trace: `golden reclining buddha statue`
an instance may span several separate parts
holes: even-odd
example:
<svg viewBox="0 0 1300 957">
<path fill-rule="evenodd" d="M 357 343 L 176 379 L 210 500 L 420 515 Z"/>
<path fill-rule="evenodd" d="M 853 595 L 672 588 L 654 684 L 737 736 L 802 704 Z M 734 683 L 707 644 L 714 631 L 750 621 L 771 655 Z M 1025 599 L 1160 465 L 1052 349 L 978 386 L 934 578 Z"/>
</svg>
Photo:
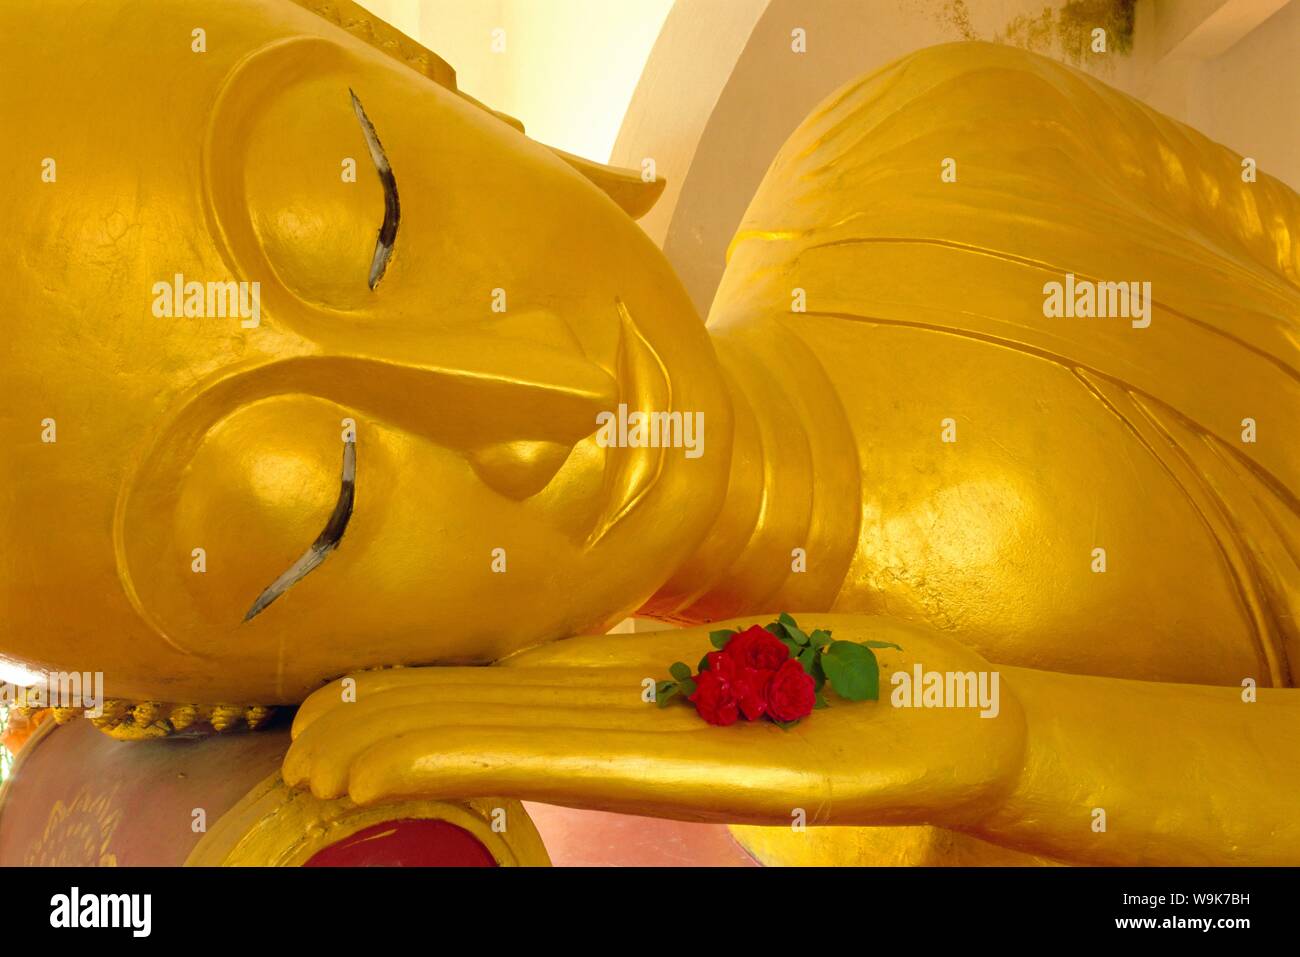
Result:
<svg viewBox="0 0 1300 957">
<path fill-rule="evenodd" d="M 0 8 L 9 228 L 4 231 L 3 543 L 0 655 L 27 668 L 101 672 L 111 698 L 206 705 L 301 705 L 282 773 L 287 786 L 362 805 L 503 795 L 561 805 L 728 824 L 762 861 L 910 862 L 936 860 L 1092 863 L 1300 863 L 1299 607 L 1300 197 L 1270 176 L 1242 177 L 1242 158 L 1095 79 L 1020 49 L 970 42 L 921 50 L 839 90 L 801 124 L 777 155 L 735 236 L 717 299 L 703 322 L 662 254 L 634 223 L 663 185 L 549 150 L 457 89 L 446 65 L 343 3 L 267 0 L 140 6 L 112 1 L 48 10 L 24 0 Z M 844 640 L 883 640 L 880 702 L 837 702 L 789 731 L 767 723 L 711 727 L 685 707 L 646 707 L 641 682 L 708 650 L 710 629 L 766 622 L 783 610 Z M 890 675 L 924 671 L 998 673 L 999 709 L 891 707 Z M 600 442 L 600 415 L 669 412 L 698 427 L 687 448 Z M 1045 308 L 1049 284 L 1132 283 L 1134 316 Z M 600 634 L 631 613 L 680 625 L 664 633 Z"/>
</svg>

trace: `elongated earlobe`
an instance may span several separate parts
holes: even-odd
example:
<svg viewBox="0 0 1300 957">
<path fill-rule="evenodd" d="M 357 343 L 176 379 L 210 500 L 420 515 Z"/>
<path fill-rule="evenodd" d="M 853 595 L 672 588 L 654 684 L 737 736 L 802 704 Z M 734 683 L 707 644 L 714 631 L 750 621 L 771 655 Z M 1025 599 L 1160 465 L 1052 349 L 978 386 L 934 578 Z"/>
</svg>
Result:
<svg viewBox="0 0 1300 957">
<path fill-rule="evenodd" d="M 666 180 L 658 176 L 647 179 L 641 171 L 605 165 L 550 147 L 555 154 L 564 160 L 604 192 L 633 219 L 639 219 L 653 207 L 665 188 Z"/>
</svg>

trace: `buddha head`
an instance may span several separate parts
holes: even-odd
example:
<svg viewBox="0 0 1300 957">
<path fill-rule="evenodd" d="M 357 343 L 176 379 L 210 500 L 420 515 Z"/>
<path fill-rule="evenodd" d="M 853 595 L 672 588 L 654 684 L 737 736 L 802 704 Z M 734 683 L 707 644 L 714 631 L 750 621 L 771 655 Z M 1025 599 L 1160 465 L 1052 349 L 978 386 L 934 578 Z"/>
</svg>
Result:
<svg viewBox="0 0 1300 957">
<path fill-rule="evenodd" d="M 78 9 L 76 29 L 27 2 L 0 10 L 8 68 L 26 93 L 6 95 L 5 127 L 24 131 L 0 150 L 15 215 L 0 243 L 13 270 L 0 295 L 8 326 L 2 412 L 6 431 L 2 657 L 35 668 L 103 671 L 109 696 L 205 701 L 292 702 L 335 675 L 371 665 L 493 661 L 527 645 L 604 627 L 639 606 L 703 537 L 725 493 L 731 412 L 707 334 L 666 261 L 616 201 L 613 173 L 557 155 L 483 108 L 376 47 L 288 0 L 245 0 L 217 5 L 176 2 L 144 12 L 122 1 Z M 601 425 L 620 409 L 702 415 L 705 454 L 603 441 Z"/>
</svg>

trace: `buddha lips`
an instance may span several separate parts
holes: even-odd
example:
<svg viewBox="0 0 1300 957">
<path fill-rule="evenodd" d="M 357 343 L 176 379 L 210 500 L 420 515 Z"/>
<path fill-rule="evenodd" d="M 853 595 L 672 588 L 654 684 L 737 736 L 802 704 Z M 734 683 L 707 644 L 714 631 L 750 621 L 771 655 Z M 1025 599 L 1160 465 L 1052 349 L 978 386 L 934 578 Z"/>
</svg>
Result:
<svg viewBox="0 0 1300 957">
<path fill-rule="evenodd" d="M 814 709 L 828 706 L 822 692 L 827 682 L 838 696 L 850 700 L 877 700 L 880 670 L 871 647 L 900 647 L 890 642 L 857 643 L 833 640 L 829 631 L 819 629 L 805 635 L 791 616 L 783 613 L 778 620 L 764 626 L 754 625 L 743 631 L 721 630 L 710 633 L 711 642 L 717 650 L 706 653 L 693 676 L 688 665 L 676 661 L 669 669 L 673 679 L 657 683 L 655 700 L 662 708 L 679 695 L 694 705 L 699 716 L 708 723 L 721 726 L 731 725 L 742 717 L 751 722 L 764 718 L 786 728 L 808 716 Z"/>
</svg>

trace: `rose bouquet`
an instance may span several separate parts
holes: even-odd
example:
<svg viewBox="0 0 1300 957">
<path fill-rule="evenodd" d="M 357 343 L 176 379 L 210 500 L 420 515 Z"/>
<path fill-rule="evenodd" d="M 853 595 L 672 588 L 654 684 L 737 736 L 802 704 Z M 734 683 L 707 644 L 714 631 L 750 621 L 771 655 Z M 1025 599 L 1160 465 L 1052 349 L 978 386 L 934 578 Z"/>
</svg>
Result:
<svg viewBox="0 0 1300 957">
<path fill-rule="evenodd" d="M 766 626 L 754 625 L 744 630 L 717 630 L 709 635 L 715 650 L 705 654 L 693 675 L 689 666 L 679 661 L 670 665 L 671 680 L 657 682 L 655 700 L 661 707 L 680 697 L 692 703 L 703 720 L 714 725 L 731 725 L 742 717 L 751 722 L 765 718 L 787 728 L 827 704 L 823 691 L 826 684 L 840 697 L 852 701 L 877 700 L 879 689 L 879 666 L 872 648 L 901 648 L 895 643 L 879 641 L 855 642 L 834 640 L 829 630 L 817 629 L 806 635 L 791 615 L 784 613 Z"/>
</svg>

